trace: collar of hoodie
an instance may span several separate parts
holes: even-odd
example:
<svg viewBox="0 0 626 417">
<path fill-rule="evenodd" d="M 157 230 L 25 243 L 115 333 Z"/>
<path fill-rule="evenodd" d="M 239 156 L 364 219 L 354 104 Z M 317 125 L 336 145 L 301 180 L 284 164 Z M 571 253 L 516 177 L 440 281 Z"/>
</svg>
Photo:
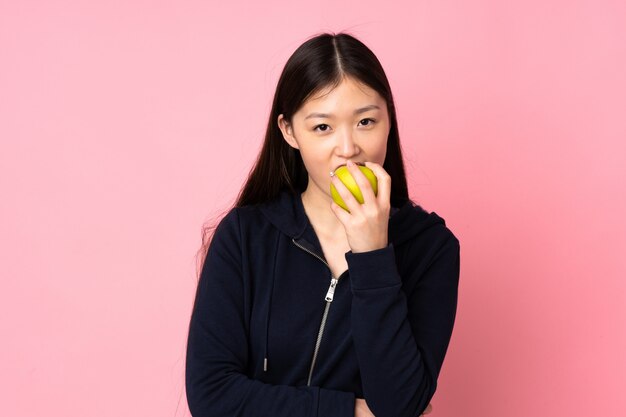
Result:
<svg viewBox="0 0 626 417">
<path fill-rule="evenodd" d="M 292 238 L 297 239 L 301 238 L 309 224 L 309 220 L 305 212 L 300 193 L 296 193 L 283 189 L 277 197 L 260 205 L 260 210 L 271 223 L 283 233 Z M 434 212 L 428 213 L 420 206 L 409 199 L 401 207 L 391 207 L 388 230 L 389 240 L 396 247 L 411 238 L 434 225 L 440 223 L 445 225 L 445 221 Z"/>
</svg>

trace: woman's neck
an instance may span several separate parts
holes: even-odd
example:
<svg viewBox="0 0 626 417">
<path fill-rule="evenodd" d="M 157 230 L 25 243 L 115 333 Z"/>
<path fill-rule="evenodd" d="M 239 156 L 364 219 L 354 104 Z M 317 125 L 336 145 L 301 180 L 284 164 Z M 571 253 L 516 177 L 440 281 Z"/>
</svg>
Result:
<svg viewBox="0 0 626 417">
<path fill-rule="evenodd" d="M 333 212 L 331 208 L 331 197 L 321 191 L 314 185 L 309 185 L 305 191 L 301 195 L 303 205 L 308 218 L 319 237 L 336 241 L 346 239 L 344 227 L 337 217 Z"/>
</svg>

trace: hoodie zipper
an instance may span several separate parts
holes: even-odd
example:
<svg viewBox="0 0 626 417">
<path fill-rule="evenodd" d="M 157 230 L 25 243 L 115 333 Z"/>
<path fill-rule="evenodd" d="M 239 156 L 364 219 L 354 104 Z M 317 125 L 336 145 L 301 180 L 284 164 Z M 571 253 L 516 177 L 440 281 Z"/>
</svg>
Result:
<svg viewBox="0 0 626 417">
<path fill-rule="evenodd" d="M 319 330 L 315 346 L 313 358 L 312 359 L 308 377 L 307 386 L 310 386 L 313 371 L 321 342 L 330 306 L 333 300 L 336 286 L 339 280 L 333 276 L 331 271 L 331 282 L 326 295 L 325 298 L 326 303 Z M 316 254 L 297 243 L 293 237 L 292 242 L 298 247 L 304 250 L 317 258 L 322 262 L 331 270 L 327 262 Z"/>
</svg>

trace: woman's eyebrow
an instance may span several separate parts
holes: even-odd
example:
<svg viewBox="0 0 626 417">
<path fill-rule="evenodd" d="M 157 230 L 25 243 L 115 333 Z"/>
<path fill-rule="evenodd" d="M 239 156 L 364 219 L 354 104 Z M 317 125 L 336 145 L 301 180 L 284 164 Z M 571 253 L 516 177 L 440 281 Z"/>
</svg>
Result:
<svg viewBox="0 0 626 417">
<path fill-rule="evenodd" d="M 335 116 L 331 114 L 321 113 L 312 113 L 307 116 L 306 116 L 304 120 L 311 118 L 332 118 Z M 380 109 L 380 107 L 376 105 L 369 105 L 362 108 L 355 110 L 354 115 L 356 115 L 375 109 Z"/>
</svg>

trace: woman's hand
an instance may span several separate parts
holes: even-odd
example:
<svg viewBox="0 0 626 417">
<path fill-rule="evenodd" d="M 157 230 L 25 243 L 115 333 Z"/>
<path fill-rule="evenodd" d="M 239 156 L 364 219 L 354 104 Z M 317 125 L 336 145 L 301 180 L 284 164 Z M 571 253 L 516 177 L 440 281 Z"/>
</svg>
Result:
<svg viewBox="0 0 626 417">
<path fill-rule="evenodd" d="M 364 399 L 356 398 L 355 409 L 355 417 L 375 417 L 373 413 L 371 412 Z"/>
<path fill-rule="evenodd" d="M 355 409 L 355 417 L 375 417 L 367 405 L 366 401 L 364 399 L 356 398 Z M 421 415 L 425 415 L 431 412 L 433 407 L 429 402 L 429 404 Z"/>
<path fill-rule="evenodd" d="M 365 162 L 366 166 L 371 169 L 377 178 L 378 184 L 378 191 L 376 196 L 370 183 L 357 165 L 348 161 L 347 166 L 349 171 L 359 187 L 363 196 L 364 203 L 360 204 L 343 183 L 335 176 L 330 177 L 332 182 L 350 211 L 349 213 L 334 202 L 331 202 L 331 208 L 344 227 L 350 247 L 353 253 L 365 252 L 385 248 L 388 244 L 388 226 L 390 206 L 391 178 L 380 164 Z"/>
</svg>

